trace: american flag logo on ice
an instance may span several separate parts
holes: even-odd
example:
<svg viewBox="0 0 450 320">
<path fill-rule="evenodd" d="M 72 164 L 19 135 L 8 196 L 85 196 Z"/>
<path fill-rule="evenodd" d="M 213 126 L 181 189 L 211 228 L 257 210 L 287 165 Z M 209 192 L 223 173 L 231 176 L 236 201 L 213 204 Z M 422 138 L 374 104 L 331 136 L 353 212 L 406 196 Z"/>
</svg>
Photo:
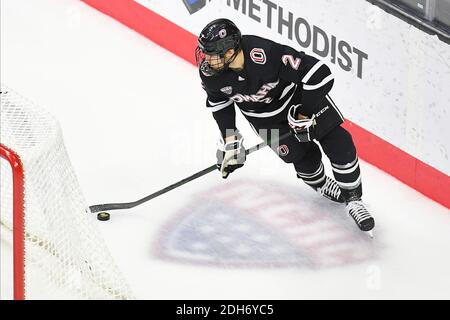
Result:
<svg viewBox="0 0 450 320">
<path fill-rule="evenodd" d="M 328 202 L 311 191 L 299 188 L 293 193 L 285 193 L 285 188 L 260 182 L 237 181 L 227 185 L 227 190 L 222 186 L 198 194 L 193 201 L 171 219 L 161 231 L 156 248 L 156 255 L 163 259 L 181 263 L 202 264 L 217 266 L 246 266 L 271 267 L 296 266 L 314 268 L 321 268 L 352 264 L 367 260 L 374 257 L 373 243 L 354 226 L 354 222 L 346 214 L 343 206 Z"/>
</svg>

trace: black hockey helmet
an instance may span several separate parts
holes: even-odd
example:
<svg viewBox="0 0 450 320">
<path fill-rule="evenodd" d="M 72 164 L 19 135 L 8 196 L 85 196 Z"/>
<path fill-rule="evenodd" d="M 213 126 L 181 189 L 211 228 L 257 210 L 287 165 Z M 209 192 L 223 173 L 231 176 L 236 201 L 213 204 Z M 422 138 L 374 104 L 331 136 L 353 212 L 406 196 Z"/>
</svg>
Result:
<svg viewBox="0 0 450 320">
<path fill-rule="evenodd" d="M 205 54 L 210 55 L 216 55 L 223 59 L 227 50 L 234 49 L 235 53 L 227 62 L 220 71 L 225 70 L 241 50 L 241 32 L 233 22 L 227 19 L 221 18 L 208 23 L 201 32 L 198 38 L 198 46 L 195 53 L 198 67 L 204 65 Z"/>
</svg>

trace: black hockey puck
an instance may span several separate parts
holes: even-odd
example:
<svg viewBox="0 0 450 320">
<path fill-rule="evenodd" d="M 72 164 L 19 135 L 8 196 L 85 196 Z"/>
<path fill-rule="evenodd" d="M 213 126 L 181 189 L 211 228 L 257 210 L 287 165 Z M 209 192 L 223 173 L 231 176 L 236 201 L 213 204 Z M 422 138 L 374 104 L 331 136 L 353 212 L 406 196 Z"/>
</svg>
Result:
<svg viewBox="0 0 450 320">
<path fill-rule="evenodd" d="M 97 215 L 97 219 L 101 221 L 108 221 L 110 218 L 110 214 L 107 212 L 99 212 Z"/>
</svg>

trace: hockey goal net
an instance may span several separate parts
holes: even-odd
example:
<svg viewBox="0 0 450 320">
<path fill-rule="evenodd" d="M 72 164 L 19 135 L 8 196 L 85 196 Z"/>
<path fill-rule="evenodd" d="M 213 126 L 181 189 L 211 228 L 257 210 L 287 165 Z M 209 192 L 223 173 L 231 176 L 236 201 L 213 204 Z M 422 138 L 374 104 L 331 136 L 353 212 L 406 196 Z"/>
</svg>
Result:
<svg viewBox="0 0 450 320">
<path fill-rule="evenodd" d="M 1 89 L 1 134 L 0 138 L 1 184 L 1 255 L 2 291 L 8 290 L 8 281 L 13 290 L 15 299 L 130 299 L 132 295 L 128 285 L 109 252 L 99 231 L 95 226 L 96 220 L 90 215 L 64 146 L 60 127 L 56 120 L 48 113 L 2 84 Z M 7 293 L 3 291 L 1 299 L 5 298 Z M 14 267 L 8 267 L 9 261 Z M 10 256 L 6 256 L 9 250 Z"/>
</svg>

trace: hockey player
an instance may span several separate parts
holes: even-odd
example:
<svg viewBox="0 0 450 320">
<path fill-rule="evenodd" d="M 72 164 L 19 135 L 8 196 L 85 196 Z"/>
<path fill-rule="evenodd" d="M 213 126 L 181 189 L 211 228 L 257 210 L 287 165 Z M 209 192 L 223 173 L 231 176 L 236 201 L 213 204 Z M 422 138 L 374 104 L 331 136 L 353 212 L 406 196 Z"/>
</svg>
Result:
<svg viewBox="0 0 450 320">
<path fill-rule="evenodd" d="M 236 127 L 235 120 L 235 104 L 258 134 L 269 144 L 278 138 L 293 132 L 270 146 L 284 162 L 293 164 L 299 178 L 323 196 L 333 201 L 345 203 L 347 211 L 362 231 L 370 231 L 374 226 L 374 221 L 361 200 L 362 190 L 359 163 L 352 137 L 341 125 L 345 119 L 329 95 L 334 80 L 330 70 L 324 63 L 313 57 L 287 46 L 260 37 L 249 35 L 242 36 L 239 30 L 231 20 L 219 19 L 211 22 L 203 29 L 198 38 L 198 46 L 195 53 L 203 88 L 207 94 L 206 106 L 211 110 L 221 132 L 221 148 L 217 151 L 218 167 L 224 179 L 237 168 L 243 167 L 246 158 L 243 138 Z M 321 145 L 326 156 L 330 159 L 335 180 L 326 176 L 321 159 L 322 155 L 317 142 Z"/>
</svg>

